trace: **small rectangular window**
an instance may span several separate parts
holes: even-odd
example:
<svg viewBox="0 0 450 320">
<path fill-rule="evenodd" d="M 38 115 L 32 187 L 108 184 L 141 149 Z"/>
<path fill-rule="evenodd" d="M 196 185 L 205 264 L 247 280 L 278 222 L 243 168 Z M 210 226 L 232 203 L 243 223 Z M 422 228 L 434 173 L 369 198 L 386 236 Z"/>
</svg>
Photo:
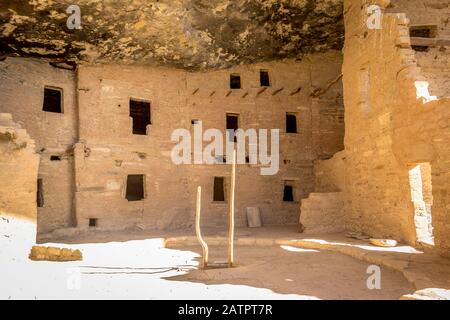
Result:
<svg viewBox="0 0 450 320">
<path fill-rule="evenodd" d="M 269 72 L 266 70 L 261 70 L 260 73 L 260 86 L 263 87 L 270 87 L 270 81 Z"/>
<path fill-rule="evenodd" d="M 98 223 L 98 219 L 96 218 L 90 218 L 89 221 L 89 227 L 97 227 Z"/>
<path fill-rule="evenodd" d="M 225 201 L 225 186 L 224 188 L 225 179 L 222 177 L 214 177 L 214 190 L 213 201 L 216 201 L 221 202 Z"/>
<path fill-rule="evenodd" d="M 226 114 L 226 127 L 227 131 L 231 131 L 230 137 L 230 141 L 232 141 L 236 142 L 235 131 L 239 129 L 239 115 L 237 114 Z"/>
<path fill-rule="evenodd" d="M 151 115 L 150 104 L 149 102 L 134 100 L 130 99 L 130 116 L 133 120 L 133 126 L 132 133 L 135 135 L 147 135 L 147 127 L 151 122 Z"/>
<path fill-rule="evenodd" d="M 44 206 L 44 202 L 43 185 L 43 179 L 38 179 L 37 182 L 37 207 L 42 207 Z"/>
<path fill-rule="evenodd" d="M 43 111 L 47 112 L 58 113 L 62 113 L 62 89 L 45 87 L 44 90 Z"/>
<path fill-rule="evenodd" d="M 288 113 L 286 115 L 286 133 L 297 133 L 297 118 L 296 114 Z"/>
<path fill-rule="evenodd" d="M 284 186 L 283 199 L 284 202 L 293 202 L 295 201 L 294 196 L 294 189 L 293 185 L 288 182 L 286 182 Z"/>
<path fill-rule="evenodd" d="M 239 115 L 237 114 L 227 114 L 226 117 L 226 126 L 227 130 L 237 130 L 239 127 Z"/>
<path fill-rule="evenodd" d="M 231 74 L 233 75 L 230 75 L 230 88 L 233 89 L 241 89 L 241 79 L 240 75 L 235 74 Z"/>
<path fill-rule="evenodd" d="M 144 175 L 128 175 L 127 180 L 126 195 L 126 199 L 129 201 L 139 201 L 144 199 L 145 198 L 144 189 Z"/>
<path fill-rule="evenodd" d="M 429 46 L 421 45 L 412 45 L 411 47 L 414 51 L 421 52 L 428 52 L 430 48 Z"/>
<path fill-rule="evenodd" d="M 437 34 L 437 26 L 411 26 L 410 29 L 410 37 L 430 38 L 435 38 Z"/>
<path fill-rule="evenodd" d="M 61 156 L 53 155 L 50 157 L 51 162 L 52 161 L 61 161 Z"/>
</svg>

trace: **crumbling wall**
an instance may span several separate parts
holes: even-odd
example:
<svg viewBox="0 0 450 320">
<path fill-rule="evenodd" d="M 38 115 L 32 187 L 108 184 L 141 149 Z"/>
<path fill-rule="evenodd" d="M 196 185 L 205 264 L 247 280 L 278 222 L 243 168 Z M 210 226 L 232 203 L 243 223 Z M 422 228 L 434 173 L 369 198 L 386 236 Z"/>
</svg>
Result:
<svg viewBox="0 0 450 320">
<path fill-rule="evenodd" d="M 345 231 L 345 225 L 344 202 L 342 192 L 314 193 L 316 192 L 310 194 L 308 198 L 302 200 L 301 205 L 301 209 L 300 222 L 303 234 L 316 234 L 339 233 Z"/>
<path fill-rule="evenodd" d="M 0 261 L 8 259 L 21 260 L 26 258 L 27 252 L 35 241 L 36 235 L 36 218 L 37 213 L 36 206 L 37 176 L 39 161 L 39 157 L 35 152 L 34 147 L 34 142 L 20 125 L 13 121 L 11 114 L 4 113 L 0 113 Z"/>
<path fill-rule="evenodd" d="M 34 149 L 34 142 L 25 130 L 20 125 L 13 121 L 11 114 L 4 113 L 0 113 L 0 210 L 2 214 L 9 214 L 26 219 L 32 220 L 36 220 L 36 206 L 37 170 L 39 158 Z"/>
<path fill-rule="evenodd" d="M 342 151 L 334 155 L 334 157 L 328 160 L 320 160 L 316 161 L 314 166 L 315 180 L 315 192 L 340 192 L 345 190 L 345 180 L 346 172 L 345 151 Z"/>
<path fill-rule="evenodd" d="M 450 7 L 447 1 L 425 0 L 392 0 L 390 5 L 386 12 L 391 13 L 406 13 L 410 21 L 409 25 L 410 29 L 421 28 L 428 28 L 431 30 L 430 35 L 424 34 L 420 34 L 412 37 L 411 43 L 415 52 L 415 57 L 417 61 L 417 65 L 421 68 L 421 74 L 426 77 L 430 85 L 430 94 L 439 97 L 450 97 Z"/>
<path fill-rule="evenodd" d="M 426 89 L 427 84 L 416 63 L 415 53 L 411 48 L 409 33 L 409 21 L 405 14 L 384 14 L 381 29 L 368 30 L 366 26 L 367 17 L 366 8 L 367 3 L 363 1 L 345 1 L 346 39 L 343 64 L 346 134 L 345 138 L 346 158 L 346 182 L 345 193 L 347 221 L 350 229 L 364 232 L 374 237 L 390 237 L 412 244 L 416 244 L 416 235 L 414 222 L 414 210 L 408 176 L 410 166 L 417 163 L 431 163 L 433 201 L 432 212 L 436 247 L 441 253 L 448 254 L 450 247 L 449 211 L 450 143 L 450 101 L 446 98 L 435 100 Z M 379 5 L 387 5 L 388 1 L 379 1 Z"/>
<path fill-rule="evenodd" d="M 69 70 L 59 69 L 51 66 L 48 62 L 21 58 L 8 58 L 0 63 L 0 90 L 2 97 L 0 112 L 12 113 L 16 121 L 26 127 L 30 135 L 36 142 L 36 151 L 40 154 L 39 177 L 42 181 L 43 189 L 43 207 L 38 207 L 38 226 L 39 232 L 48 232 L 58 228 L 68 227 L 73 225 L 73 165 L 72 147 L 77 138 L 76 82 L 75 72 Z M 62 89 L 62 113 L 43 112 L 44 87 L 58 88 Z M 52 161 L 51 156 L 61 157 L 59 161 Z"/>
</svg>

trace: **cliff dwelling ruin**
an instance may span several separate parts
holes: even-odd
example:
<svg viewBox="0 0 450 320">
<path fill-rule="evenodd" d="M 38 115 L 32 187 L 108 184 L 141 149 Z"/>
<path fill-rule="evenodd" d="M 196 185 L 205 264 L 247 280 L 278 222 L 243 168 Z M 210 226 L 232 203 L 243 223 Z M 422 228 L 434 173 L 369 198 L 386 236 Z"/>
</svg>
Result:
<svg viewBox="0 0 450 320">
<path fill-rule="evenodd" d="M 142 298 L 283 299 L 450 299 L 450 0 L 159 0 L 102 0 L 1 0 L 0 5 L 0 261 L 6 271 L 1 275 L 0 298 Z M 140 284 L 120 272 L 120 268 L 160 268 L 164 276 L 140 274 Z M 229 268 L 206 268 L 205 243 L 209 245 L 210 262 L 227 259 Z M 370 287 L 368 278 L 374 265 L 383 277 L 382 288 Z M 37 290 L 47 278 L 53 269 L 52 293 Z M 110 268 L 114 269 L 108 281 L 98 275 Z M 120 281 L 127 284 L 129 295 L 117 289 Z M 144 290 L 138 286 L 150 283 L 160 289 Z M 20 270 L 29 275 L 37 271 L 39 279 L 29 280 Z"/>
</svg>

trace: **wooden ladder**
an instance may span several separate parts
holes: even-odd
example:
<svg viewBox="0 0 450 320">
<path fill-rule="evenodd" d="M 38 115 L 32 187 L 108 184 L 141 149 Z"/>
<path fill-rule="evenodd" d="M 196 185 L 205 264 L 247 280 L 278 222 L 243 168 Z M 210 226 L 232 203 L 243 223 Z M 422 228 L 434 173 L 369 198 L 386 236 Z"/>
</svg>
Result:
<svg viewBox="0 0 450 320">
<path fill-rule="evenodd" d="M 228 249 L 228 260 L 225 262 L 218 261 L 214 262 L 209 262 L 209 250 L 208 246 L 203 237 L 201 233 L 200 219 L 201 217 L 201 186 L 198 186 L 197 192 L 196 207 L 196 235 L 199 242 L 202 248 L 203 253 L 202 256 L 202 268 L 230 268 L 234 266 L 234 233 L 235 229 L 234 216 L 234 208 L 235 188 L 236 166 L 236 150 L 233 150 L 232 173 L 231 178 L 231 182 L 229 208 L 229 226 Z"/>
</svg>

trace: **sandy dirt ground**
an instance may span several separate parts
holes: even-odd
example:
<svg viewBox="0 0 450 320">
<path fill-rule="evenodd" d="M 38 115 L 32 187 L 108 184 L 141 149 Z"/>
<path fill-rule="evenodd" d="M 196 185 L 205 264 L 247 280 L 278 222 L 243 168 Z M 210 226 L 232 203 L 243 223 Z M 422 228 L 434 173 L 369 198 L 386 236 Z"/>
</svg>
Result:
<svg viewBox="0 0 450 320">
<path fill-rule="evenodd" d="M 61 244 L 45 244 L 52 246 L 82 249 L 84 261 L 59 263 L 51 262 L 33 262 L 28 259 L 27 255 L 31 247 L 28 241 L 21 241 L 16 237 L 3 237 L 0 241 L 0 299 L 262 299 L 397 299 L 404 294 L 415 291 L 401 274 L 381 267 L 381 290 L 369 290 L 365 284 L 368 278 L 367 269 L 369 264 L 338 253 L 281 246 L 236 246 L 236 259 L 238 267 L 230 269 L 202 270 L 198 269 L 200 246 L 172 249 L 164 248 L 164 238 L 118 242 L 65 245 Z M 222 260 L 226 258 L 226 251 L 224 247 L 211 246 L 211 260 Z"/>
<path fill-rule="evenodd" d="M 198 282 L 210 285 L 215 284 L 222 284 L 245 285 L 256 288 L 266 288 L 280 294 L 296 295 L 311 299 L 398 299 L 404 294 L 414 291 L 401 274 L 386 268 L 381 268 L 381 290 L 368 290 L 367 281 L 370 275 L 367 271 L 369 264 L 341 254 L 332 252 L 297 248 L 286 246 L 273 246 L 269 247 L 255 246 L 243 246 L 235 248 L 237 267 L 230 269 L 198 269 L 181 276 L 173 277 L 169 280 Z M 210 261 L 221 261 L 226 260 L 226 247 L 211 247 Z M 200 253 L 200 249 L 192 246 L 191 251 Z"/>
</svg>

